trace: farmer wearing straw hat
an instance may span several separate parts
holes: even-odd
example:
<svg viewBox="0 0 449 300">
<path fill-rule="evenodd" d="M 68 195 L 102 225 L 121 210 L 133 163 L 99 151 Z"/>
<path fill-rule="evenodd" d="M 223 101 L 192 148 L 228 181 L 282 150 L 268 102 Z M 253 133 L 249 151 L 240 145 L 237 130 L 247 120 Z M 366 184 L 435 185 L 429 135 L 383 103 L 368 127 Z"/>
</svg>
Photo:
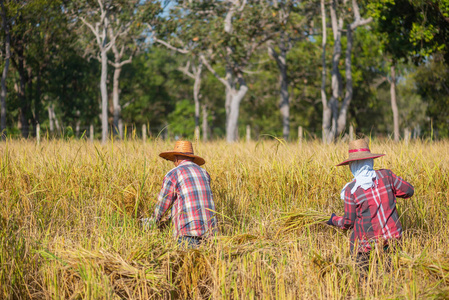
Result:
<svg viewBox="0 0 449 300">
<path fill-rule="evenodd" d="M 167 210 L 172 206 L 171 217 L 174 227 L 174 234 L 177 238 L 179 244 L 185 243 L 190 247 L 199 245 L 203 238 L 214 233 L 216 229 L 216 219 L 214 216 L 215 207 L 210 185 L 211 180 L 209 174 L 200 166 L 206 163 L 204 159 L 194 154 L 192 143 L 188 141 L 177 141 L 173 151 L 162 152 L 158 155 L 167 160 L 174 162 L 175 167 L 166 174 L 163 180 L 162 188 L 159 194 L 157 204 L 153 214 L 153 221 L 158 222 Z"/>
<path fill-rule="evenodd" d="M 332 215 L 327 224 L 336 226 L 342 229 L 354 229 L 351 238 L 351 252 L 357 251 L 357 263 L 366 270 L 368 266 L 370 252 L 376 245 L 388 250 L 388 243 L 400 239 L 402 235 L 402 229 L 396 206 L 396 198 L 409 198 L 415 193 L 412 185 L 396 175 L 389 169 L 373 170 L 373 160 L 385 154 L 371 154 L 367 141 L 362 139 L 349 142 L 349 158 L 336 166 L 348 165 L 354 177 L 352 181 L 346 184 L 341 192 L 341 198 L 344 202 L 344 216 Z"/>
</svg>

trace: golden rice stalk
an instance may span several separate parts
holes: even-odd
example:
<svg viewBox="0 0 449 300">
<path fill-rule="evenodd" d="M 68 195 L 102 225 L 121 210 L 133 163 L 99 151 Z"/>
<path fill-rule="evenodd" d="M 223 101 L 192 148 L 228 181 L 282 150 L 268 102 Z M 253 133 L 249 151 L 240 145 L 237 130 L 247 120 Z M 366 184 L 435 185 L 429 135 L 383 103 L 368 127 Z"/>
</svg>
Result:
<svg viewBox="0 0 449 300">
<path fill-rule="evenodd" d="M 283 213 L 281 218 L 277 219 L 281 224 L 277 234 L 282 233 L 290 232 L 320 223 L 327 221 L 330 217 L 328 215 L 318 211 L 309 209 L 307 210 L 300 210 L 293 212 L 287 212 Z"/>
<path fill-rule="evenodd" d="M 449 282 L 449 262 L 446 260 L 438 260 L 430 259 L 427 257 L 419 257 L 414 259 L 404 254 L 399 257 L 399 264 L 403 266 L 407 266 L 411 267 L 415 269 L 420 269 L 425 271 L 437 277 L 442 281 Z"/>
<path fill-rule="evenodd" d="M 63 267 L 66 278 L 84 278 L 83 269 L 94 267 L 93 273 L 99 272 L 111 279 L 111 283 L 118 294 L 123 294 L 123 290 L 134 290 L 143 285 L 148 287 L 155 292 L 159 292 L 168 288 L 169 284 L 155 265 L 143 261 L 139 262 L 133 261 L 129 262 L 124 259 L 118 254 L 114 254 L 104 250 L 95 251 L 81 248 L 71 249 L 65 249 L 58 250 L 55 254 L 47 250 L 43 250 L 39 251 L 40 256 L 46 260 L 59 262 Z"/>
</svg>

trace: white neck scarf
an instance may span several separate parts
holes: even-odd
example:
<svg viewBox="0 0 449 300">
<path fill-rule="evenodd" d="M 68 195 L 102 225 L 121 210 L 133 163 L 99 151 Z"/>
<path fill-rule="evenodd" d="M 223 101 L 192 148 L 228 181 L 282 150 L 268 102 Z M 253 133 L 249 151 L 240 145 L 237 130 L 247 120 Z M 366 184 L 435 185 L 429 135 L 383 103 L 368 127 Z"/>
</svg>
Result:
<svg viewBox="0 0 449 300">
<path fill-rule="evenodd" d="M 375 183 L 372 179 L 377 179 L 376 173 L 373 167 L 373 159 L 366 159 L 362 160 L 354 161 L 350 163 L 350 168 L 356 182 L 351 191 L 352 195 L 356 191 L 359 186 L 365 190 L 369 188 L 373 187 Z M 340 195 L 342 200 L 344 200 L 344 193 L 346 186 L 350 183 L 347 183 L 342 190 Z"/>
</svg>

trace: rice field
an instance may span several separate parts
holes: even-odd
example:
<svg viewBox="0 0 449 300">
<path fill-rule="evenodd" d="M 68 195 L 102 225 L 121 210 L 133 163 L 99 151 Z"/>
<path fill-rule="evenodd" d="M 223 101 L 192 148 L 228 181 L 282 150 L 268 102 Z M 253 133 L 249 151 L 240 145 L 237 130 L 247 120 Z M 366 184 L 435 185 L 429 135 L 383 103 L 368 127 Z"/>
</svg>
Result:
<svg viewBox="0 0 449 300">
<path fill-rule="evenodd" d="M 348 167 L 334 167 L 347 156 L 347 144 L 323 145 L 316 140 L 299 144 L 276 141 L 242 142 L 230 145 L 224 142 L 194 143 L 195 153 L 205 158 L 205 167 L 211 176 L 219 224 L 219 235 L 199 248 L 187 251 L 178 247 L 171 234 L 171 228 L 143 230 L 139 220 L 151 215 L 164 176 L 174 165 L 159 158 L 159 152 L 173 149 L 174 142 L 153 141 L 112 141 L 105 145 L 75 140 L 53 140 L 41 142 L 10 140 L 0 144 L 0 299 L 449 299 L 449 174 L 449 142 L 412 141 L 408 144 L 372 140 L 371 152 L 388 154 L 375 160 L 375 168 L 388 168 L 414 185 L 416 194 L 410 199 L 398 199 L 399 214 L 405 231 L 402 246 L 391 253 L 392 271 L 385 267 L 386 256 L 378 252 L 364 281 L 349 251 L 349 234 L 321 223 L 333 213 L 343 214 L 343 202 L 339 199 L 340 189 L 352 178 Z"/>
</svg>

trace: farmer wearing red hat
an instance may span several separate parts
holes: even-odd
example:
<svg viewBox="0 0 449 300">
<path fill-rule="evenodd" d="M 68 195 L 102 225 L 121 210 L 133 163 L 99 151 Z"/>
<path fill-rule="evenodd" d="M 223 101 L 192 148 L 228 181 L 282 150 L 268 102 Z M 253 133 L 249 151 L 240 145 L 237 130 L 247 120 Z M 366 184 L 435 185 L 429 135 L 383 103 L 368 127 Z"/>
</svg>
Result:
<svg viewBox="0 0 449 300">
<path fill-rule="evenodd" d="M 409 198 L 415 193 L 412 185 L 396 175 L 389 169 L 373 170 L 373 159 L 383 156 L 385 154 L 371 154 L 367 141 L 362 139 L 349 142 L 349 158 L 336 166 L 349 165 L 351 171 L 354 176 L 353 180 L 345 185 L 341 192 L 341 198 L 344 202 L 344 216 L 332 215 L 327 224 L 336 226 L 342 229 L 354 229 L 351 238 L 351 252 L 357 251 L 357 262 L 365 271 L 368 267 L 370 251 L 375 247 L 387 250 L 390 242 L 401 239 L 402 234 L 402 228 L 396 206 L 396 198 Z"/>
<path fill-rule="evenodd" d="M 177 141 L 173 151 L 162 152 L 159 156 L 174 163 L 175 167 L 165 175 L 160 193 L 158 197 L 158 202 L 154 211 L 153 216 L 147 223 L 159 222 L 165 212 L 171 208 L 171 217 L 174 228 L 174 235 L 178 240 L 178 244 L 187 244 L 188 247 L 194 247 L 200 244 L 203 238 L 213 234 L 216 230 L 216 219 L 214 215 L 215 207 L 212 193 L 210 185 L 211 181 L 209 174 L 200 166 L 206 163 L 204 159 L 194 154 L 192 143 L 188 141 Z"/>
</svg>

